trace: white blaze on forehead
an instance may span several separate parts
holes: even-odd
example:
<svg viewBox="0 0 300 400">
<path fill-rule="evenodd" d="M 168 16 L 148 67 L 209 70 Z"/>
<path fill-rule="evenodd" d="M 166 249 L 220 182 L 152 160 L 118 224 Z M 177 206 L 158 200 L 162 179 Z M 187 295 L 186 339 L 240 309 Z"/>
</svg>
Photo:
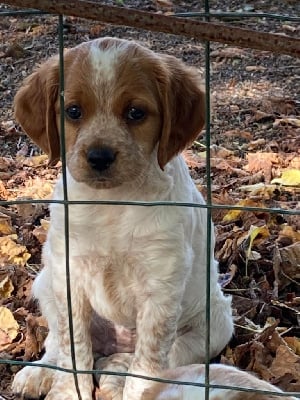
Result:
<svg viewBox="0 0 300 400">
<path fill-rule="evenodd" d="M 116 66 L 118 62 L 118 56 L 120 55 L 121 49 L 119 46 L 113 45 L 104 48 L 104 49 L 99 46 L 100 45 L 99 41 L 96 41 L 91 44 L 90 50 L 90 54 L 91 64 L 94 71 L 94 77 L 97 82 L 112 82 L 115 78 L 116 70 Z"/>
</svg>

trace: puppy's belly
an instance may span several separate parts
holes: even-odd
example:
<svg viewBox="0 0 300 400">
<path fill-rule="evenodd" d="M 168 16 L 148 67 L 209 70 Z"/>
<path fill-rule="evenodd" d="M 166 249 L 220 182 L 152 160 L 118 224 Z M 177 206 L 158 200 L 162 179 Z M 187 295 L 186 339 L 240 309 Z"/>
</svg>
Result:
<svg viewBox="0 0 300 400">
<path fill-rule="evenodd" d="M 109 356 L 116 353 L 132 353 L 135 351 L 136 339 L 136 329 L 128 329 L 123 326 L 118 325 L 101 317 L 94 312 L 93 313 L 91 324 L 91 333 L 93 352 L 96 357 Z M 177 336 L 183 335 L 192 330 L 191 326 L 187 325 L 177 330 Z"/>
<path fill-rule="evenodd" d="M 130 353 L 134 352 L 135 348 L 136 338 L 136 334 L 135 330 L 131 330 L 124 327 L 116 324 L 101 317 L 95 313 L 93 313 L 91 325 L 91 334 L 93 350 L 93 353 L 99 356 L 108 356 L 112 354 L 119 353 Z"/>
</svg>

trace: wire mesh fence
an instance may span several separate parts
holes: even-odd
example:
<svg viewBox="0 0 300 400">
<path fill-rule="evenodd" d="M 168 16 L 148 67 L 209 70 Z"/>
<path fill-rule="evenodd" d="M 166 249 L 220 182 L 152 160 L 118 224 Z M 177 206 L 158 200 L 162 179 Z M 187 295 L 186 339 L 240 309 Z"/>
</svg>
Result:
<svg viewBox="0 0 300 400">
<path fill-rule="evenodd" d="M 205 399 L 210 399 L 210 388 L 222 388 L 250 392 L 270 394 L 280 397 L 287 394 L 250 389 L 228 385 L 216 385 L 210 383 L 210 371 L 209 366 L 210 358 L 209 353 L 211 332 L 210 331 L 210 293 L 211 287 L 210 283 L 211 237 L 211 228 L 212 210 L 234 210 L 267 212 L 271 214 L 292 215 L 300 216 L 299 210 L 241 206 L 240 205 L 214 204 L 212 198 L 211 164 L 210 166 L 211 136 L 210 126 L 211 114 L 210 84 L 211 72 L 210 41 L 205 41 L 205 75 L 206 97 L 206 129 L 205 136 L 206 158 L 207 194 L 207 205 L 187 202 L 153 201 L 155 202 L 106 200 L 100 201 L 74 201 L 68 199 L 68 183 L 66 161 L 64 101 L 64 23 L 62 13 L 58 17 L 59 60 L 60 80 L 59 98 L 61 112 L 60 116 L 62 173 L 63 179 L 63 200 L 54 199 L 50 200 L 16 200 L 0 201 L 0 205 L 5 206 L 21 204 L 45 204 L 61 204 L 64 208 L 65 246 L 66 262 L 66 281 L 69 316 L 70 343 L 72 360 L 72 369 L 65 368 L 41 363 L 37 363 L 33 365 L 73 373 L 79 400 L 81 396 L 78 383 L 78 374 L 94 374 L 96 370 L 89 370 L 83 371 L 78 369 L 76 363 L 72 313 L 72 296 L 70 280 L 70 267 L 69 260 L 70 256 L 69 241 L 69 207 L 78 204 L 87 204 L 112 205 L 116 207 L 126 205 L 137 207 L 155 207 L 160 206 L 204 208 L 207 210 L 207 251 L 206 256 L 207 262 L 206 285 L 206 354 L 205 383 L 200 383 L 148 377 L 127 373 L 118 373 L 111 371 L 99 371 L 105 374 L 129 376 L 169 383 L 177 383 L 181 385 L 205 387 Z M 284 21 L 300 22 L 300 17 L 288 15 L 280 15 L 268 13 L 234 12 L 220 12 L 210 11 L 209 0 L 205 0 L 204 12 L 189 12 L 175 14 L 175 17 L 196 18 L 202 18 L 208 23 L 212 18 L 223 20 L 236 17 L 240 19 L 253 18 L 271 18 Z M 25 10 L 7 11 L 1 12 L 0 17 L 32 15 L 43 15 L 48 11 L 47 7 L 56 6 L 55 2 L 41 1 L 41 11 L 29 9 Z M 29 362 L 4 359 L 0 359 L 0 364 L 20 365 L 24 366 L 33 364 Z M 291 49 L 286 51 L 298 55 L 299 53 L 298 43 L 292 40 Z M 27 3 L 20 4 L 11 0 L 10 4 L 23 7 Z M 300 392 L 289 392 L 292 396 L 300 397 Z M 27 0 L 34 7 L 36 2 Z M 84 13 L 81 17 L 88 17 Z M 103 20 L 107 21 L 104 15 Z"/>
</svg>

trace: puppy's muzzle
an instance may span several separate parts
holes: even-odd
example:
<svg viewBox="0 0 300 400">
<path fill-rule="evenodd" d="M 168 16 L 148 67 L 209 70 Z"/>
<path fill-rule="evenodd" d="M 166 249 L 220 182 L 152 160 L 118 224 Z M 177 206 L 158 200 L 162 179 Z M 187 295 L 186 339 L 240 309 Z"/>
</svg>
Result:
<svg viewBox="0 0 300 400">
<path fill-rule="evenodd" d="M 95 171 L 101 172 L 107 170 L 115 160 L 116 158 L 116 152 L 112 149 L 108 147 L 101 147 L 99 148 L 92 148 L 88 150 L 87 155 L 87 160 L 92 169 L 97 170 Z"/>
</svg>

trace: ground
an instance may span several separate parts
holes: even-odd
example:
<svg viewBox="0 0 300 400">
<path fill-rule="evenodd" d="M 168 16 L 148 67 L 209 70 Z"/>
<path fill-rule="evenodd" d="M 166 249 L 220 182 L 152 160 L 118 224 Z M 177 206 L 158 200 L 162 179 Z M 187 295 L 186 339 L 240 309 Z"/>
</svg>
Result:
<svg viewBox="0 0 300 400">
<path fill-rule="evenodd" d="M 300 145 L 299 60 L 288 56 L 211 43 L 211 92 L 212 98 L 211 141 L 211 179 L 212 203 L 220 205 L 236 205 L 264 208 L 256 211 L 230 211 L 221 207 L 212 212 L 217 236 L 216 256 L 220 264 L 220 282 L 225 292 L 232 295 L 235 320 L 235 336 L 223 353 L 221 362 L 235 365 L 252 372 L 286 390 L 300 391 L 300 333 L 299 322 L 300 300 L 300 215 Z M 48 167 L 46 158 L 27 138 L 13 119 L 12 105 L 13 97 L 23 78 L 29 74 L 37 63 L 58 51 L 57 18 L 52 16 L 2 17 L 1 12 L 7 11 L 6 5 L 0 4 L 0 200 L 31 199 L 48 199 L 61 166 Z M 41 247 L 46 235 L 48 224 L 48 207 L 44 204 L 15 204 L 1 203 L 0 210 L 0 359 L 13 360 L 37 360 L 48 328 L 30 295 L 32 281 L 41 266 Z M 138 40 L 154 50 L 172 54 L 204 71 L 204 42 L 193 39 L 109 25 L 73 18 L 65 18 L 64 38 L 66 48 L 86 40 L 107 35 Z M 211 9 L 217 11 L 252 11 L 294 16 L 299 15 L 298 0 L 290 0 L 285 2 L 252 0 L 247 2 L 211 0 Z M 198 1 L 162 0 L 125 0 L 101 2 L 162 13 L 170 13 L 188 11 L 203 11 Z M 243 19 L 231 16 L 224 23 L 262 31 L 299 36 L 300 28 L 296 21 L 261 18 Z M 206 195 L 206 143 L 203 134 L 185 154 L 193 178 L 200 191 Z M 18 367 L 0 363 L 0 399 L 14 399 L 8 386 Z M 265 208 L 277 209 L 276 213 L 268 213 Z"/>
</svg>

